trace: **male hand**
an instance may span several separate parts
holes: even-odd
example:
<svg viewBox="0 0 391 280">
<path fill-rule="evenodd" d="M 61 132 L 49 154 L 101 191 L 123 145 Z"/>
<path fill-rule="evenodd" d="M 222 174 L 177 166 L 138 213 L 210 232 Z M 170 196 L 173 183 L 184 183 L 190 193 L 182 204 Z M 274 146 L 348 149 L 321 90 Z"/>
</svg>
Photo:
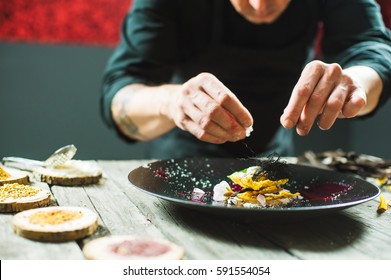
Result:
<svg viewBox="0 0 391 280">
<path fill-rule="evenodd" d="M 197 76 L 184 83 L 180 88 L 178 94 L 173 94 L 169 108 L 170 116 L 178 127 L 193 134 L 197 139 L 207 142 L 217 144 L 221 144 L 228 141 L 233 142 L 240 140 L 246 137 L 246 129 L 252 126 L 253 122 L 252 116 L 235 95 L 214 76 L 208 73 L 202 73 Z"/>
<path fill-rule="evenodd" d="M 280 119 L 281 124 L 286 128 L 290 129 L 296 126 L 296 131 L 300 136 L 304 136 L 308 134 L 316 120 L 320 129 L 325 130 L 331 128 L 337 118 L 351 118 L 357 116 L 366 105 L 367 101 L 366 91 L 348 72 L 343 70 L 338 64 L 327 64 L 320 61 L 311 61 L 304 69 L 299 80 L 294 88 L 289 102 Z"/>
</svg>

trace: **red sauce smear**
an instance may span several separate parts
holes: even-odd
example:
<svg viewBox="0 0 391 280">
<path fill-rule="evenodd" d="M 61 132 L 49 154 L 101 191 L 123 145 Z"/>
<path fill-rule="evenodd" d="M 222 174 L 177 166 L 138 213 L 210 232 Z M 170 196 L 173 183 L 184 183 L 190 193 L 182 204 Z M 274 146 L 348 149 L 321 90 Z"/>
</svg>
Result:
<svg viewBox="0 0 391 280">
<path fill-rule="evenodd" d="M 324 201 L 337 199 L 340 196 L 345 194 L 354 187 L 349 185 L 345 185 L 337 183 L 327 183 L 320 185 L 314 186 L 307 190 L 304 190 L 300 192 L 303 197 L 312 200 L 324 200 Z"/>
<path fill-rule="evenodd" d="M 126 240 L 122 242 L 114 245 L 112 245 L 111 249 L 114 253 L 125 256 L 135 255 L 149 257 L 158 256 L 163 254 L 169 251 L 170 249 L 169 245 L 165 245 L 149 240 Z"/>
</svg>

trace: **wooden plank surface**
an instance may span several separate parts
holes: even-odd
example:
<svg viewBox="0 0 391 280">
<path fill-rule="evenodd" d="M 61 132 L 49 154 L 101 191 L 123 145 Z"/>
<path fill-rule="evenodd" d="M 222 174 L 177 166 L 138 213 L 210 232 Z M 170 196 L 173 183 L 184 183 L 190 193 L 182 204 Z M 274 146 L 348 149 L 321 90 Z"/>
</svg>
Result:
<svg viewBox="0 0 391 280">
<path fill-rule="evenodd" d="M 16 260 L 37 259 L 41 260 L 58 259 L 70 259 L 74 260 L 83 259 L 83 256 L 77 243 L 76 242 L 54 243 L 49 243 L 34 241 L 17 236 L 13 231 L 12 224 L 12 219 L 15 213 L 0 213 L 0 259 Z M 31 185 L 40 187 L 49 190 L 51 190 L 47 184 L 36 182 L 32 182 Z M 52 196 L 51 206 L 57 205 L 56 199 Z"/>
<path fill-rule="evenodd" d="M 128 223 L 133 223 L 133 218 L 137 219 L 139 215 L 150 222 L 150 226 L 158 229 L 161 233 L 151 236 L 163 237 L 185 247 L 185 259 L 255 259 L 259 258 L 270 259 L 289 259 L 293 257 L 283 250 L 279 250 L 275 245 L 267 240 L 261 240 L 257 241 L 262 247 L 262 251 L 254 247 L 244 246 L 244 243 L 234 241 L 240 239 L 244 240 L 251 239 L 258 239 L 256 235 L 247 228 L 239 229 L 235 230 L 235 226 L 240 227 L 240 225 L 220 220 L 216 220 L 215 217 L 209 217 L 193 211 L 187 211 L 187 209 L 178 208 L 166 202 L 151 196 L 133 187 L 129 182 L 127 178 L 128 173 L 134 168 L 144 163 L 140 163 L 131 165 L 127 162 L 100 162 L 101 166 L 109 175 L 108 180 L 112 181 L 117 187 L 119 191 L 129 198 L 129 203 L 133 203 L 137 207 L 138 211 L 133 212 L 133 216 L 129 216 Z M 135 231 L 127 233 L 134 234 L 143 234 L 143 228 L 140 222 Z"/>
<path fill-rule="evenodd" d="M 391 210 L 381 214 L 377 214 L 378 199 L 332 214 L 299 221 L 269 223 L 264 221 L 243 221 L 226 217 L 209 215 L 205 213 L 181 207 L 142 192 L 129 182 L 127 176 L 131 170 L 148 162 L 139 160 L 135 161 L 98 161 L 104 172 L 104 177 L 99 184 L 88 186 L 50 186 L 40 183 L 50 190 L 54 196 L 53 205 L 86 207 L 99 214 L 99 228 L 93 235 L 77 242 L 57 243 L 47 243 L 31 241 L 17 236 L 13 233 L 11 224 L 12 214 L 0 214 L 0 259 L 83 259 L 81 248 L 87 242 L 101 236 L 126 234 L 164 238 L 185 247 L 185 259 L 387 259 L 391 259 L 391 244 L 390 240 L 391 224 Z"/>
<path fill-rule="evenodd" d="M 210 259 L 214 258 L 223 259 L 239 258 L 246 259 L 287 259 L 291 258 L 304 259 L 378 259 L 391 258 L 391 249 L 390 244 L 384 244 L 388 237 L 387 232 L 391 232 L 390 213 L 386 212 L 380 215 L 375 212 L 378 204 L 376 200 L 330 215 L 303 221 L 284 224 L 268 224 L 264 222 L 248 222 L 232 221 L 219 217 L 208 217 L 203 213 L 177 207 L 169 203 L 152 197 L 129 186 L 127 175 L 132 168 L 137 167 L 125 162 L 102 162 L 102 166 L 110 175 L 113 182 L 138 204 L 138 209 L 162 230 L 166 238 L 181 244 L 185 247 L 188 259 Z M 196 246 L 190 244 L 194 239 Z M 190 242 L 184 242 L 181 240 L 190 240 Z"/>
</svg>

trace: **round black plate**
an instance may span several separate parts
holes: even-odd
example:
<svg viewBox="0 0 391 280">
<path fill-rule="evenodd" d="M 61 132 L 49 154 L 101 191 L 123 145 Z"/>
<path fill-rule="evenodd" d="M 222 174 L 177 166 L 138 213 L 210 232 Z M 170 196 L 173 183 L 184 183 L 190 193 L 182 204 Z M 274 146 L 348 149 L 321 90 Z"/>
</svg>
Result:
<svg viewBox="0 0 391 280">
<path fill-rule="evenodd" d="M 235 217 L 268 219 L 273 218 L 302 218 L 341 210 L 371 200 L 379 195 L 380 191 L 378 187 L 360 178 L 342 173 L 296 164 L 287 164 L 289 182 L 284 187 L 292 192 L 300 192 L 304 199 L 292 205 L 282 207 L 266 208 L 240 208 L 232 206 L 227 206 L 222 203 L 218 203 L 212 200 L 214 186 L 224 180 L 231 181 L 226 177 L 234 172 L 257 164 L 257 160 L 253 159 L 201 158 L 185 158 L 153 162 L 135 169 L 130 172 L 128 176 L 129 181 L 136 187 L 145 192 L 160 198 L 183 206 L 210 213 Z M 195 187 L 201 189 L 206 193 L 199 201 L 191 196 Z"/>
</svg>

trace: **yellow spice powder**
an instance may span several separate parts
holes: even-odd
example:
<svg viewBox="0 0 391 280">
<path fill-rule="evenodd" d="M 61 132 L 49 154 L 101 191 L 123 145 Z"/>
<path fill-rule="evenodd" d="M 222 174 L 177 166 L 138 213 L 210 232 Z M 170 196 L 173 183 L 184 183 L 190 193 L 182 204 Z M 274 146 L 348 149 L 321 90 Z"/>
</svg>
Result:
<svg viewBox="0 0 391 280">
<path fill-rule="evenodd" d="M 26 185 L 15 183 L 11 184 L 5 184 L 2 186 L 0 186 L 0 201 L 4 201 L 7 199 L 11 198 L 15 199 L 18 198 L 35 196 L 40 190 L 29 185 Z"/>
<path fill-rule="evenodd" d="M 81 212 L 70 211 L 58 210 L 55 210 L 51 211 L 46 211 L 38 212 L 34 214 L 29 217 L 29 221 L 34 224 L 45 225 L 49 224 L 50 225 L 56 225 L 64 223 L 73 220 L 81 218 L 84 214 Z"/>
<path fill-rule="evenodd" d="M 0 180 L 6 180 L 12 176 L 2 168 L 0 166 Z"/>
</svg>

